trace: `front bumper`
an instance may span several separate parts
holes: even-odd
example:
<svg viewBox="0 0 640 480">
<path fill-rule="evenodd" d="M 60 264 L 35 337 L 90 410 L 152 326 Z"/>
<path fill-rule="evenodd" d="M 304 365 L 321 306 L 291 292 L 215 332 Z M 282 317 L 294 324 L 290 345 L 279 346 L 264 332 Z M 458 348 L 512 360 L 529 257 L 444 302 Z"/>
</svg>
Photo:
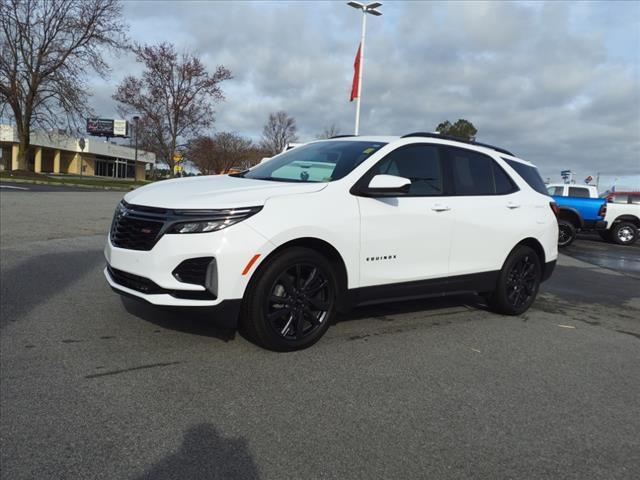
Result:
<svg viewBox="0 0 640 480">
<path fill-rule="evenodd" d="M 134 250 L 115 247 L 109 238 L 104 250 L 107 267 L 104 272 L 105 277 L 110 286 L 119 293 L 140 299 L 155 305 L 186 307 L 216 306 L 226 301 L 242 299 L 249 280 L 261 260 L 265 258 L 272 247 L 267 240 L 250 227 L 241 223 L 217 232 L 193 234 L 164 234 L 150 250 Z M 172 273 L 183 261 L 201 257 L 211 257 L 215 259 L 216 275 L 214 291 L 208 291 L 204 286 L 179 281 Z M 253 264 L 249 272 L 243 274 L 247 264 L 255 254 L 260 254 L 258 261 Z M 140 282 L 146 282 L 152 288 L 140 288 Z"/>
</svg>

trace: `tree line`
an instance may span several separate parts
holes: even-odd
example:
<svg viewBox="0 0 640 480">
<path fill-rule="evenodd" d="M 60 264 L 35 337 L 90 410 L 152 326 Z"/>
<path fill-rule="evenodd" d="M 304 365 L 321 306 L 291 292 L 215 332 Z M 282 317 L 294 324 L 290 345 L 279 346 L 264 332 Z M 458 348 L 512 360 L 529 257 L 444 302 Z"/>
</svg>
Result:
<svg viewBox="0 0 640 480">
<path fill-rule="evenodd" d="M 123 18 L 121 1 L 114 0 L 1 0 L 0 8 L 0 116 L 6 111 L 14 118 L 19 142 L 18 159 L 20 165 L 26 165 L 32 129 L 37 128 L 49 131 L 63 127 L 68 131 L 80 131 L 83 119 L 94 115 L 88 103 L 90 94 L 86 80 L 92 71 L 105 79 L 111 70 L 104 60 L 104 50 L 131 52 L 144 69 L 140 76 L 127 75 L 117 86 L 112 97 L 117 104 L 117 111 L 125 118 L 138 118 L 132 125 L 139 148 L 155 153 L 158 161 L 167 165 L 170 172 L 174 172 L 176 152 L 184 153 L 204 174 L 223 173 L 233 168 L 246 169 L 265 157 L 272 156 L 284 150 L 289 143 L 298 141 L 296 119 L 282 111 L 269 113 L 260 140 L 256 142 L 235 132 L 209 133 L 214 126 L 215 114 L 214 106 L 224 101 L 223 84 L 233 78 L 232 72 L 221 64 L 210 71 L 196 55 L 186 52 L 178 53 L 174 45 L 164 42 L 157 45 L 147 45 L 131 42 L 127 35 L 128 27 Z M 464 119 L 452 125 L 448 121 L 438 125 L 437 130 L 475 136 L 477 130 Z M 338 128 L 333 124 L 326 127 L 316 138 L 329 138 L 340 133 Z"/>
</svg>

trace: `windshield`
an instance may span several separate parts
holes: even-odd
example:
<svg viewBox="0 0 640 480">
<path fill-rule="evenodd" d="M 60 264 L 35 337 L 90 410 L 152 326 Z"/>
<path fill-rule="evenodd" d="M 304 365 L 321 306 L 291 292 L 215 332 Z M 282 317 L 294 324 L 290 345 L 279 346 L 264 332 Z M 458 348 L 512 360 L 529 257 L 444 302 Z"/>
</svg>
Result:
<svg viewBox="0 0 640 480">
<path fill-rule="evenodd" d="M 246 172 L 236 175 L 245 178 L 265 180 L 295 182 L 328 182 L 342 178 L 348 174 L 357 166 L 382 147 L 386 143 L 361 141 L 327 141 L 312 143 L 294 148 L 263 163 Z"/>
</svg>

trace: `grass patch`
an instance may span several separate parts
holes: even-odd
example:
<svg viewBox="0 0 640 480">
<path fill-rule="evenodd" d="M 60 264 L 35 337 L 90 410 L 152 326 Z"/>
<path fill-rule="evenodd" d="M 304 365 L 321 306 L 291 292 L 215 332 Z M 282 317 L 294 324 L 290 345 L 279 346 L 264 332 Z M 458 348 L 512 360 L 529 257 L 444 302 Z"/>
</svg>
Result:
<svg viewBox="0 0 640 480">
<path fill-rule="evenodd" d="M 10 179 L 41 182 L 53 184 L 68 184 L 94 187 L 99 188 L 103 187 L 127 189 L 134 187 L 142 186 L 153 182 L 149 181 L 140 181 L 123 179 L 117 180 L 107 178 L 93 177 L 82 177 L 70 175 L 49 175 L 25 171 L 2 171 L 0 174 L 0 179 Z"/>
</svg>

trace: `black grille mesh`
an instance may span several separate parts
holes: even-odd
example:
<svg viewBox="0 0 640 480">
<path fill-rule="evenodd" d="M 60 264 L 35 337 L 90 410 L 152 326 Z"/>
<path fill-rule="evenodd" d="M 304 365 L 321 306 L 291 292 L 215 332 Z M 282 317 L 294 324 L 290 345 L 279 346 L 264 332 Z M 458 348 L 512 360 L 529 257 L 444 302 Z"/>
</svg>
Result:
<svg viewBox="0 0 640 480">
<path fill-rule="evenodd" d="M 157 241 L 166 219 L 163 210 L 144 208 L 132 206 L 119 206 L 115 213 L 111 229 L 111 242 L 115 247 L 137 250 L 151 250 Z"/>
<path fill-rule="evenodd" d="M 108 265 L 108 271 L 115 282 L 125 287 L 147 294 L 163 293 L 165 291 L 152 281 L 146 278 L 116 269 L 115 269 Z"/>
</svg>

